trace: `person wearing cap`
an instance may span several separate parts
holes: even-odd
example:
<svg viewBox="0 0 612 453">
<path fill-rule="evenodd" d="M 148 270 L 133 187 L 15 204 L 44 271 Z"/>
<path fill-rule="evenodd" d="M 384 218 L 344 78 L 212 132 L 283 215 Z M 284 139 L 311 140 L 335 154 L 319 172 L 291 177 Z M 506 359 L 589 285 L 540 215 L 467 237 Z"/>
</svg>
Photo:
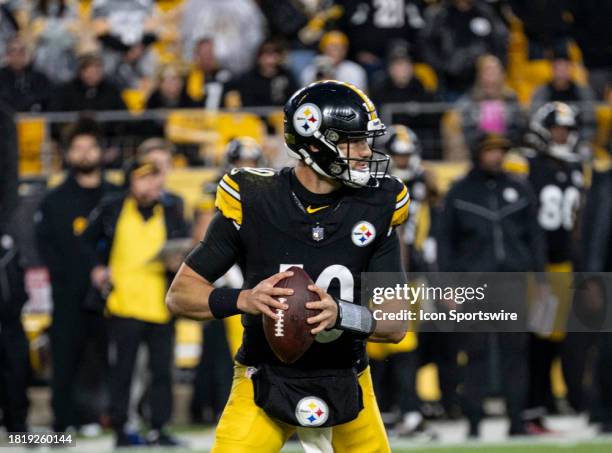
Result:
<svg viewBox="0 0 612 453">
<path fill-rule="evenodd" d="M 582 119 L 582 126 L 580 131 L 581 139 L 589 141 L 595 138 L 596 124 L 594 108 L 595 95 L 590 86 L 576 83 L 572 78 L 572 63 L 566 46 L 553 51 L 551 60 L 552 78 L 550 82 L 537 88 L 532 96 L 531 103 L 531 114 L 548 102 L 557 101 L 570 104 L 580 112 Z"/>
<path fill-rule="evenodd" d="M 50 332 L 53 372 L 51 382 L 54 431 L 63 432 L 70 426 L 76 427 L 99 421 L 95 419 L 88 420 L 78 416 L 74 391 L 79 371 L 85 359 L 86 345 L 93 343 L 101 365 L 106 363 L 105 323 L 101 313 L 91 310 L 85 302 L 90 287 L 89 274 L 90 269 L 84 264 L 85 256 L 80 246 L 80 237 L 87 226 L 87 218 L 100 201 L 118 188 L 104 180 L 99 131 L 97 124 L 90 120 L 82 119 L 69 127 L 66 132 L 64 162 L 68 170 L 65 181 L 45 195 L 34 216 L 35 237 L 38 252 L 49 273 L 53 300 L 52 322 Z"/>
<path fill-rule="evenodd" d="M 125 175 L 126 192 L 99 205 L 90 217 L 88 227 L 83 234 L 83 247 L 88 251 L 88 261 L 92 262 L 91 282 L 106 298 L 106 310 L 109 320 L 110 413 L 117 447 L 137 445 L 146 442 L 151 445 L 177 445 L 178 441 L 164 431 L 172 412 L 172 387 L 171 376 L 174 336 L 174 321 L 164 302 L 170 272 L 177 272 L 165 265 L 162 259 L 164 246 L 168 240 L 182 238 L 188 236 L 181 206 L 162 196 L 163 178 L 159 168 L 151 161 L 141 157 L 127 164 Z M 152 376 L 150 397 L 151 411 L 151 429 L 145 441 L 138 433 L 127 433 L 125 427 L 135 360 L 141 342 L 147 345 Z"/>
<path fill-rule="evenodd" d="M 307 85 L 319 79 L 328 78 L 352 84 L 363 90 L 367 90 L 368 86 L 367 75 L 364 69 L 358 64 L 350 60 L 346 59 L 349 47 L 349 41 L 346 35 L 340 31 L 331 31 L 324 34 L 319 43 L 321 54 L 317 59 L 317 63 L 309 66 L 304 70 L 302 78 L 303 85 Z M 321 74 L 321 69 L 323 65 L 327 66 L 325 73 Z"/>
<path fill-rule="evenodd" d="M 446 196 L 440 217 L 438 251 L 439 267 L 442 272 L 541 272 L 544 268 L 544 255 L 541 231 L 537 221 L 536 200 L 531 188 L 524 182 L 502 171 L 504 158 L 511 145 L 505 136 L 493 133 L 482 133 L 474 139 L 472 147 L 473 166 L 467 174 L 453 185 Z M 483 417 L 482 403 L 488 389 L 482 383 L 487 371 L 487 357 L 492 344 L 497 343 L 500 349 L 502 385 L 510 424 L 509 435 L 525 434 L 521 413 L 525 406 L 528 377 L 525 358 L 528 337 L 522 333 L 505 333 L 495 338 L 495 334 L 472 333 L 463 335 L 463 347 L 469 358 L 465 373 L 464 394 L 464 412 L 469 422 L 469 436 L 478 437 L 479 425 Z"/>
</svg>

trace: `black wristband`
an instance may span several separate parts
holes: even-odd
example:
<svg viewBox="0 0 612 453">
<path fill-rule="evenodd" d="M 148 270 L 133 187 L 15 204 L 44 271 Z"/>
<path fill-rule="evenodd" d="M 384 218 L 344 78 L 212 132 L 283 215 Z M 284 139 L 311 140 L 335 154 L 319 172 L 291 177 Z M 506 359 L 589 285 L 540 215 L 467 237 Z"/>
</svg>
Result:
<svg viewBox="0 0 612 453">
<path fill-rule="evenodd" d="M 214 318 L 221 319 L 241 313 L 237 306 L 238 299 L 241 289 L 223 288 L 215 288 L 210 294 L 208 300 L 209 308 Z"/>
<path fill-rule="evenodd" d="M 376 323 L 371 311 L 366 307 L 344 301 L 340 299 L 334 298 L 334 299 L 338 305 L 338 314 L 334 328 L 349 331 L 366 337 L 371 335 L 375 331 Z"/>
</svg>

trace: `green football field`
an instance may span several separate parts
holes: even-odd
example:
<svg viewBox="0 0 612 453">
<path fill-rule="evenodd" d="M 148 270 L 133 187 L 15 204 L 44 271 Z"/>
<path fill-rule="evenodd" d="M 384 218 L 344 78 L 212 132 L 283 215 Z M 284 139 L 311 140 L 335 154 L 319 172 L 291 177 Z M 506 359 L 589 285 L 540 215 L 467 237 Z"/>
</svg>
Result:
<svg viewBox="0 0 612 453">
<path fill-rule="evenodd" d="M 612 453 L 612 439 L 595 439 L 583 442 L 558 442 L 537 440 L 533 442 L 527 441 L 511 441 L 506 444 L 495 443 L 473 442 L 454 445 L 437 446 L 433 445 L 423 446 L 410 446 L 408 441 L 392 442 L 392 452 L 397 453 L 489 453 L 543 453 L 547 452 L 574 453 Z M 112 443 L 109 436 L 104 436 L 96 441 L 86 440 L 77 441 L 76 448 L 60 449 L 53 449 L 54 452 L 84 453 L 88 452 L 103 453 L 117 451 L 112 448 Z M 210 449 L 199 447 L 197 443 L 190 448 L 169 449 L 163 448 L 144 448 L 124 449 L 118 450 L 123 452 L 138 451 L 152 451 L 156 453 L 192 453 L 196 452 L 207 453 Z M 281 453 L 303 453 L 298 444 L 292 444 L 284 447 Z M 17 453 L 21 451 L 28 452 L 33 450 L 17 448 L 4 448 L 0 445 L 0 452 Z M 356 449 L 354 453 L 360 453 Z"/>
</svg>

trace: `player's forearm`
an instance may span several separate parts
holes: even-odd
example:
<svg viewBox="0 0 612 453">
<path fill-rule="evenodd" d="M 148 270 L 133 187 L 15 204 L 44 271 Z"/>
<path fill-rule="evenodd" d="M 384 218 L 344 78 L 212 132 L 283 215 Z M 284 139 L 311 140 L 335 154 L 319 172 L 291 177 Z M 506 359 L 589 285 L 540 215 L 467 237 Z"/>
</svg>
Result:
<svg viewBox="0 0 612 453">
<path fill-rule="evenodd" d="M 211 284 L 204 281 L 193 276 L 187 275 L 179 271 L 171 285 L 166 296 L 166 304 L 171 313 L 177 316 L 181 316 L 198 320 L 209 320 L 214 318 L 209 306 L 208 299 L 210 294 L 214 288 Z"/>
<path fill-rule="evenodd" d="M 393 320 L 385 318 L 377 320 L 375 329 L 372 335 L 368 337 L 368 341 L 379 343 L 399 343 L 405 336 L 408 330 L 408 322 L 403 320 Z M 389 300 L 379 308 L 385 313 L 400 313 L 402 309 L 405 309 L 405 303 L 400 300 Z"/>
<path fill-rule="evenodd" d="M 369 337 L 368 336 L 368 341 L 375 343 L 392 343 L 396 344 L 402 341 L 405 336 L 407 332 L 404 330 L 400 331 L 386 332 L 379 332 L 381 333 L 376 332 Z"/>
</svg>

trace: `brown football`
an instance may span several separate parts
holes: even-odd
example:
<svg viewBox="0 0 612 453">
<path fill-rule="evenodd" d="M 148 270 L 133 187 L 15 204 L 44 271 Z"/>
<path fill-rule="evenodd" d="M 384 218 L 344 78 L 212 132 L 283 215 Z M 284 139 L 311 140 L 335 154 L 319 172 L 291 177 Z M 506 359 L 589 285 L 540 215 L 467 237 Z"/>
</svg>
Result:
<svg viewBox="0 0 612 453">
<path fill-rule="evenodd" d="M 315 326 L 307 324 L 307 318 L 317 315 L 319 310 L 306 309 L 305 303 L 319 300 L 318 294 L 307 289 L 309 285 L 314 283 L 304 269 L 293 266 L 286 270 L 294 272 L 294 276 L 283 279 L 275 287 L 290 288 L 294 290 L 294 295 L 285 297 L 278 297 L 277 299 L 285 302 L 288 306 L 287 310 L 278 310 L 277 313 L 283 316 L 276 320 L 263 315 L 263 326 L 266 338 L 275 355 L 284 363 L 292 363 L 299 359 L 308 349 L 314 341 L 314 337 L 309 331 Z"/>
</svg>

